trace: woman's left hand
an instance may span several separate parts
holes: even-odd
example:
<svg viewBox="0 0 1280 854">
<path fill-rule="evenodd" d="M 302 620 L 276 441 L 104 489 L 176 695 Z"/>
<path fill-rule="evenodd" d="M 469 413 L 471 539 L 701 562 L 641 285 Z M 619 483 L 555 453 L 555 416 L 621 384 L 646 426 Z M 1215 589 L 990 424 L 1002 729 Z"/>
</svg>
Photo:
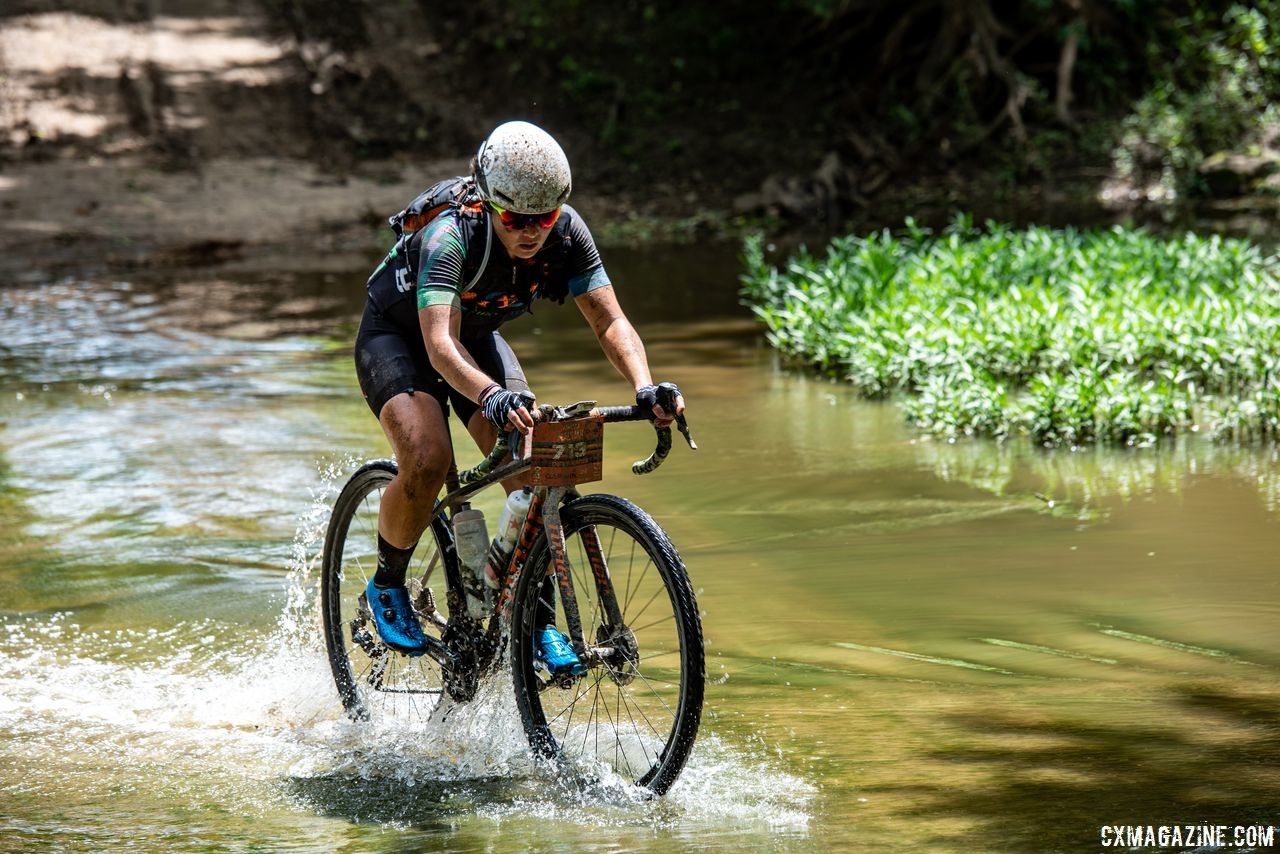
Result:
<svg viewBox="0 0 1280 854">
<path fill-rule="evenodd" d="M 678 415 L 683 415 L 685 407 L 683 397 L 679 389 L 674 383 L 666 382 L 656 385 L 646 385 L 636 390 L 636 401 L 638 406 L 651 413 L 656 427 L 669 427 Z"/>
</svg>

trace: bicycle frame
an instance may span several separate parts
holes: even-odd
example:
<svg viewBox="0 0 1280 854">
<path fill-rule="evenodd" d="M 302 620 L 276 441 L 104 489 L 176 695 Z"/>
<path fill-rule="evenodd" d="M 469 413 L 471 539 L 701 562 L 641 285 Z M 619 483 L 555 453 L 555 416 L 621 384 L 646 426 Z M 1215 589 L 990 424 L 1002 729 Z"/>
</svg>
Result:
<svg viewBox="0 0 1280 854">
<path fill-rule="evenodd" d="M 511 624 L 515 589 L 540 533 L 546 532 L 552 572 L 556 580 L 572 643 L 580 657 L 586 653 L 587 647 L 565 549 L 564 535 L 559 511 L 560 505 L 578 494 L 574 487 L 536 487 L 530 507 L 519 531 L 514 549 L 494 603 L 489 630 L 490 638 Z M 459 504 L 497 481 L 511 476 L 529 465 L 525 460 L 516 465 L 495 471 L 492 476 L 455 491 L 440 502 L 432 522 L 438 542 L 443 543 L 442 552 L 450 613 L 465 613 L 461 563 L 458 559 L 446 510 L 449 506 Z M 593 534 L 584 537 L 598 592 L 609 614 L 617 621 L 618 608 L 603 556 Z M 443 661 L 429 650 L 429 654 L 443 667 L 456 667 L 461 664 L 443 645 L 438 644 L 451 661 Z M 436 642 L 428 635 L 428 640 L 434 649 Z"/>
<path fill-rule="evenodd" d="M 338 495 L 326 534 L 322 563 L 321 608 L 328 659 L 342 703 L 352 720 L 371 720 L 376 713 L 433 720 L 440 696 L 465 704 L 507 663 L 523 728 L 535 755 L 551 759 L 576 756 L 590 763 L 597 762 L 659 795 L 665 793 L 687 760 L 699 724 L 705 679 L 705 652 L 697 605 L 686 568 L 666 533 L 646 511 L 618 495 L 580 495 L 580 485 L 603 478 L 603 424 L 652 419 L 640 406 L 601 407 L 585 402 L 566 407 L 540 406 L 532 412 L 536 426 L 532 440 L 510 457 L 504 436 L 482 464 L 461 473 L 451 464 L 446 495 L 431 508 L 430 546 L 407 581 L 414 616 L 425 632 L 421 653 L 390 646 L 377 633 L 378 603 L 370 593 L 369 562 L 375 512 L 398 471 L 394 461 L 381 460 L 364 464 Z M 527 481 L 534 489 L 505 565 L 491 567 L 500 579 L 488 606 L 476 611 L 475 567 L 461 563 L 451 520 L 478 493 L 502 481 Z M 640 475 L 656 469 L 671 446 L 671 429 L 658 425 L 655 453 L 631 466 Z M 437 607 L 432 585 L 448 602 Z M 555 640 L 560 634 L 577 659 Z M 675 418 L 692 447 L 686 424 Z"/>
<path fill-rule="evenodd" d="M 524 520 L 491 613 L 487 635 L 495 644 L 494 659 L 501 648 L 506 628 L 511 625 L 515 588 L 540 533 L 546 531 L 552 576 L 556 581 L 573 649 L 585 661 L 597 659 L 611 650 L 590 648 L 583 627 L 566 552 L 560 505 L 579 495 L 575 486 L 536 486 L 530 508 Z M 446 599 L 451 615 L 466 614 L 463 569 L 457 555 L 449 514 L 483 489 L 527 471 L 534 465 L 532 455 L 498 465 L 510 449 L 508 438 L 502 434 L 484 462 L 449 479 L 458 485 L 436 503 L 431 523 L 436 539 L 440 544 L 446 582 Z M 604 422 L 641 420 L 647 417 L 638 407 L 596 407 L 591 400 L 565 407 L 539 407 L 534 418 L 541 423 L 563 422 L 588 417 Z M 623 623 L 606 561 L 593 527 L 581 533 L 597 594 L 611 625 Z M 428 635 L 427 654 L 446 670 L 456 671 L 481 662 L 463 662 L 444 642 Z M 658 444 L 650 458 L 632 464 L 636 474 L 650 473 L 662 464 L 671 446 L 671 428 L 658 428 Z M 682 416 L 677 424 L 691 447 L 696 448 Z M 434 567 L 429 565 L 423 578 L 423 589 Z"/>
</svg>

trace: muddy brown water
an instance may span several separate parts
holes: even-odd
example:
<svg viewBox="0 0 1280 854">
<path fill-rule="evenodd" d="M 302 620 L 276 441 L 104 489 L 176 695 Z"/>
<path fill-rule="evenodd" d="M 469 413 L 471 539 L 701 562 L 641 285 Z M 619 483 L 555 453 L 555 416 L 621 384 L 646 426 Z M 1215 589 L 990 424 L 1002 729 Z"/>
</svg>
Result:
<svg viewBox="0 0 1280 854">
<path fill-rule="evenodd" d="M 905 426 L 899 410 L 781 366 L 737 300 L 733 251 L 671 250 L 609 254 L 623 303 L 644 334 L 658 374 L 682 383 L 700 451 L 677 447 L 663 471 L 637 479 L 626 468 L 647 443 L 641 429 L 610 428 L 604 490 L 623 494 L 650 510 L 670 533 L 693 573 L 709 644 L 705 725 L 687 771 L 667 798 L 646 804 L 619 792 L 567 792 L 529 764 L 509 693 L 498 686 L 455 725 L 427 732 L 370 731 L 342 719 L 315 624 L 315 558 L 328 504 L 357 463 L 388 451 L 355 386 L 349 351 L 365 273 L 262 276 L 171 273 L 0 286 L 0 848 L 84 851 L 134 847 L 151 850 L 1096 850 L 1105 825 L 1271 825 L 1280 814 L 1280 471 L 1275 451 L 1221 447 L 1198 439 L 1152 450 L 1045 451 L 1018 444 L 925 442 Z M 627 395 L 574 308 L 544 308 L 507 329 L 541 400 L 624 402 Z"/>
</svg>

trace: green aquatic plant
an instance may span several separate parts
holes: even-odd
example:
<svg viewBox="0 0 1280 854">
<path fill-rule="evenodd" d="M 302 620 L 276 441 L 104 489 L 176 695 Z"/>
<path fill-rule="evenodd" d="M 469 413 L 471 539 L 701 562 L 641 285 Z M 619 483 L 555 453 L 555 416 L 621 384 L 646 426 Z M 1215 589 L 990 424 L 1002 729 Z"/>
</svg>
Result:
<svg viewBox="0 0 1280 854">
<path fill-rule="evenodd" d="M 1019 230 L 991 222 L 981 229 L 962 216 L 938 235 L 907 221 L 905 231 L 836 238 L 821 257 L 803 249 L 777 267 L 768 261 L 760 239 L 748 239 L 744 254 L 744 293 L 775 347 L 828 376 L 849 382 L 868 398 L 905 394 L 907 417 L 921 429 L 944 436 L 1028 434 L 1038 444 L 1071 446 L 1100 442 L 1147 446 L 1166 436 L 1206 425 L 1213 436 L 1241 440 L 1280 438 L 1280 261 L 1247 241 L 1191 233 L 1169 238 L 1122 226 L 1103 230 L 1030 228 Z"/>
</svg>

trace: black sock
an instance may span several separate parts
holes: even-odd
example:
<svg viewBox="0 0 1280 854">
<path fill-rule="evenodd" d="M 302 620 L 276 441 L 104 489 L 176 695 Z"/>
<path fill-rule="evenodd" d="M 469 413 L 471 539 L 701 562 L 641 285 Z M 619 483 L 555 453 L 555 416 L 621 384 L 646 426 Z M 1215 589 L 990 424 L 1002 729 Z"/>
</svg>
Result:
<svg viewBox="0 0 1280 854">
<path fill-rule="evenodd" d="M 373 580 L 377 587 L 382 588 L 404 586 L 408 566 L 417 543 L 405 549 L 397 548 L 389 544 L 379 532 L 377 539 L 378 545 L 378 556 L 377 569 Z"/>
</svg>

